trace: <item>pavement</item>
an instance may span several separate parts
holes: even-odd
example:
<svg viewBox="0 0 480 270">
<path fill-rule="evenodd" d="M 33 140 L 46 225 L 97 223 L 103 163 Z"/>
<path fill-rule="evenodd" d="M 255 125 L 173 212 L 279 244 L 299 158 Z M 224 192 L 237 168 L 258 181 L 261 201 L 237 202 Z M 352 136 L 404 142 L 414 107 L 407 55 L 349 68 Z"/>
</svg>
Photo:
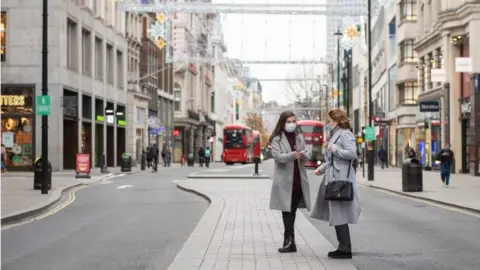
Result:
<svg viewBox="0 0 480 270">
<path fill-rule="evenodd" d="M 298 253 L 280 254 L 277 250 L 283 242 L 283 225 L 280 211 L 270 211 L 269 206 L 270 192 L 272 180 L 254 177 L 239 179 L 234 175 L 252 175 L 253 165 L 248 165 L 240 168 L 235 172 L 231 169 L 225 172 L 223 179 L 219 178 L 220 171 L 214 170 L 201 172 L 203 176 L 211 173 L 213 179 L 189 179 L 181 181 L 177 184 L 181 189 L 199 194 L 208 198 L 211 202 L 210 206 L 168 270 L 191 270 L 195 269 L 206 270 L 260 270 L 277 269 L 352 270 L 356 269 L 349 260 L 333 260 L 327 258 L 327 252 L 335 249 L 333 245 L 321 235 L 305 216 L 297 215 L 296 226 L 296 240 L 298 247 Z M 272 166 L 272 162 L 265 162 L 263 166 Z M 229 174 L 235 176 L 228 179 Z"/>
<path fill-rule="evenodd" d="M 86 185 L 118 175 L 125 174 L 132 174 L 140 172 L 140 166 L 132 167 L 132 172 L 121 172 L 121 167 L 108 168 L 109 173 L 102 174 L 98 168 L 92 169 L 90 175 L 91 179 L 79 178 L 75 178 L 76 173 L 73 171 L 52 172 L 52 188 L 47 195 L 41 194 L 41 190 L 33 190 L 33 172 L 9 172 L 1 174 L 1 210 L 2 224 L 11 223 L 35 214 L 49 207 L 59 201 L 64 191 L 80 185 Z M 159 167 L 159 170 L 179 168 L 179 164 L 174 164 L 173 167 L 167 168 Z"/>
<path fill-rule="evenodd" d="M 184 179 L 189 174 L 203 169 L 196 167 L 181 168 L 175 167 L 171 169 L 162 168 L 156 173 L 148 171 L 113 178 L 85 186 L 67 193 L 65 202 L 69 204 L 57 212 L 25 224 L 2 229 L 2 244 L 1 269 L 14 270 L 149 270 L 167 269 L 170 264 L 208 207 L 208 201 L 193 194 L 182 191 L 176 187 L 176 181 Z"/>
<path fill-rule="evenodd" d="M 448 188 L 444 187 L 438 171 L 423 171 L 423 192 L 403 192 L 402 189 L 401 169 L 395 168 L 390 168 L 382 169 L 375 166 L 374 175 L 374 181 L 369 181 L 362 177 L 362 168 L 358 168 L 357 181 L 359 184 L 374 188 L 385 190 L 397 193 L 402 195 L 439 203 L 475 212 L 480 213 L 480 201 L 479 197 L 480 189 L 480 177 L 476 177 L 464 174 L 451 174 L 450 185 Z M 365 176 L 367 175 L 366 168 L 365 169 Z"/>
</svg>

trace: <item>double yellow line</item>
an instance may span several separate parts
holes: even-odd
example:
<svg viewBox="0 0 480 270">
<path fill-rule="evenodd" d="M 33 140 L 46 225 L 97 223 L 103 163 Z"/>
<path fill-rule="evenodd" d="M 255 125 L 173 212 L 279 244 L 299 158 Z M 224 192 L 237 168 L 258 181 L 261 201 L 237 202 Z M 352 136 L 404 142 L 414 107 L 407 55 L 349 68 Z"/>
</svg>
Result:
<svg viewBox="0 0 480 270">
<path fill-rule="evenodd" d="M 2 231 L 11 228 L 27 224 L 36 221 L 43 219 L 56 213 L 67 207 L 69 205 L 75 201 L 76 197 L 76 192 L 86 187 L 86 185 L 81 185 L 83 186 L 76 187 L 68 193 L 68 199 L 64 202 L 61 203 L 54 208 L 42 214 L 21 222 L 12 224 L 10 225 L 3 226 L 1 229 Z"/>
</svg>

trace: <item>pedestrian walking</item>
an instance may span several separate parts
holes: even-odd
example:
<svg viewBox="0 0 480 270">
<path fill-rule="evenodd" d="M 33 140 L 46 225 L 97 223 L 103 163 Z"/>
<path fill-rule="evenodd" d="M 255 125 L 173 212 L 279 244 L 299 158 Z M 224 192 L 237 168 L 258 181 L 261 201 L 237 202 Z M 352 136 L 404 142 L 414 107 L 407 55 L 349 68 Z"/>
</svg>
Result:
<svg viewBox="0 0 480 270">
<path fill-rule="evenodd" d="M 205 160 L 205 164 L 208 169 L 209 167 L 211 154 L 211 150 L 209 146 L 207 146 L 204 152 Z"/>
<path fill-rule="evenodd" d="M 171 165 L 171 157 L 172 155 L 171 148 L 168 146 L 165 147 L 164 159 L 165 167 L 170 167 Z"/>
<path fill-rule="evenodd" d="M 154 171 L 157 171 L 158 159 L 159 151 L 156 144 L 155 143 L 151 146 L 150 150 L 150 154 L 152 165 Z"/>
<path fill-rule="evenodd" d="M 298 208 L 305 208 L 310 209 L 310 189 L 306 170 L 304 164 L 308 160 L 305 141 L 303 136 L 298 130 L 296 124 L 296 117 L 294 113 L 290 111 L 285 111 L 280 116 L 275 128 L 270 137 L 271 150 L 275 165 L 272 188 L 271 187 L 270 209 L 282 211 L 282 216 L 284 227 L 284 238 L 283 245 L 277 250 L 281 253 L 296 252 L 297 250 L 294 232 L 294 225 L 296 217 L 296 212 Z"/>
<path fill-rule="evenodd" d="M 380 148 L 377 154 L 378 156 L 379 162 L 380 160 L 381 169 L 384 169 L 385 165 L 387 161 L 387 153 L 385 149 L 384 150 L 383 146 L 380 146 Z"/>
<path fill-rule="evenodd" d="M 415 150 L 412 147 L 408 146 L 407 145 L 408 149 L 407 156 L 409 159 L 415 159 L 417 158 L 417 154 Z"/>
<path fill-rule="evenodd" d="M 198 151 L 199 161 L 200 167 L 203 167 L 204 162 L 205 158 L 205 151 L 203 147 L 200 147 Z"/>
<path fill-rule="evenodd" d="M 445 187 L 448 187 L 450 182 L 451 168 L 454 158 L 454 153 L 451 149 L 451 144 L 447 143 L 444 149 L 441 150 L 438 154 L 436 158 L 440 163 L 440 173 L 441 179 Z"/>
<path fill-rule="evenodd" d="M 335 227 L 337 238 L 339 245 L 337 250 L 329 252 L 327 257 L 338 259 L 348 259 L 352 258 L 352 248 L 350 236 L 349 224 L 357 224 L 361 211 L 360 198 L 356 184 L 356 174 L 352 167 L 352 163 L 357 156 L 355 138 L 352 132 L 349 130 L 351 126 L 350 122 L 343 110 L 335 109 L 328 112 L 328 123 L 333 129 L 329 134 L 326 141 L 326 150 L 324 155 L 325 163 L 315 170 L 315 175 L 323 175 L 323 179 L 320 186 L 316 200 L 312 207 L 311 217 L 317 219 L 329 222 L 329 225 Z M 330 194 L 335 191 L 330 189 L 335 184 L 341 184 L 344 191 L 350 191 L 353 196 L 348 199 L 338 201 L 326 196 L 327 192 Z"/>
</svg>

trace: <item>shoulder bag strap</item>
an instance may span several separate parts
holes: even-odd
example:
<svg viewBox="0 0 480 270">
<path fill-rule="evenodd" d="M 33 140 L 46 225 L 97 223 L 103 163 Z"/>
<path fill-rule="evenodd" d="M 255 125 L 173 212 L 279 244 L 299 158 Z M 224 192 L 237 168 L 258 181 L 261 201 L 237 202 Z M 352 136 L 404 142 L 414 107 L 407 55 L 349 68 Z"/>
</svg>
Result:
<svg viewBox="0 0 480 270">
<path fill-rule="evenodd" d="M 352 165 L 352 161 L 350 161 L 349 164 L 347 175 L 347 179 L 349 178 L 350 174 L 350 168 Z M 334 142 L 333 144 L 337 144 L 336 143 L 339 139 L 342 134 L 340 134 Z M 334 167 L 333 161 L 334 157 L 334 155 L 332 152 L 332 166 Z"/>
</svg>

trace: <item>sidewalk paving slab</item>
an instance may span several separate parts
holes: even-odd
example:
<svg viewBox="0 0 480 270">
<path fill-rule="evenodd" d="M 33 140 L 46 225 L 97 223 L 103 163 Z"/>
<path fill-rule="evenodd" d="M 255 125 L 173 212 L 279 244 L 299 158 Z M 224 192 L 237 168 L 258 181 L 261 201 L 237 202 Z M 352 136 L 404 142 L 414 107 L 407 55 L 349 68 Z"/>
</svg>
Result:
<svg viewBox="0 0 480 270">
<path fill-rule="evenodd" d="M 350 260 L 335 260 L 327 258 L 327 252 L 335 249 L 330 243 L 308 220 L 303 214 L 297 212 L 296 231 L 297 253 L 280 254 L 277 250 L 283 242 L 283 224 L 280 212 L 269 210 L 271 180 L 251 178 L 247 179 L 193 179 L 184 180 L 177 184 L 179 188 L 196 193 L 209 198 L 211 204 L 202 218 L 168 269 L 169 270 L 267 270 L 271 269 L 300 270 L 306 269 L 321 270 L 356 270 Z"/>
<path fill-rule="evenodd" d="M 476 177 L 463 174 L 451 174 L 450 187 L 444 187 L 440 177 L 439 172 L 433 171 L 423 171 L 423 192 L 402 192 L 402 173 L 401 169 L 393 168 L 382 169 L 375 166 L 375 176 L 374 181 L 370 181 L 362 177 L 361 168 L 357 169 L 359 173 L 357 178 L 357 182 L 362 185 L 393 192 L 401 195 L 425 200 L 479 213 L 480 213 L 480 202 L 479 198 L 480 190 L 480 177 Z"/>
</svg>

